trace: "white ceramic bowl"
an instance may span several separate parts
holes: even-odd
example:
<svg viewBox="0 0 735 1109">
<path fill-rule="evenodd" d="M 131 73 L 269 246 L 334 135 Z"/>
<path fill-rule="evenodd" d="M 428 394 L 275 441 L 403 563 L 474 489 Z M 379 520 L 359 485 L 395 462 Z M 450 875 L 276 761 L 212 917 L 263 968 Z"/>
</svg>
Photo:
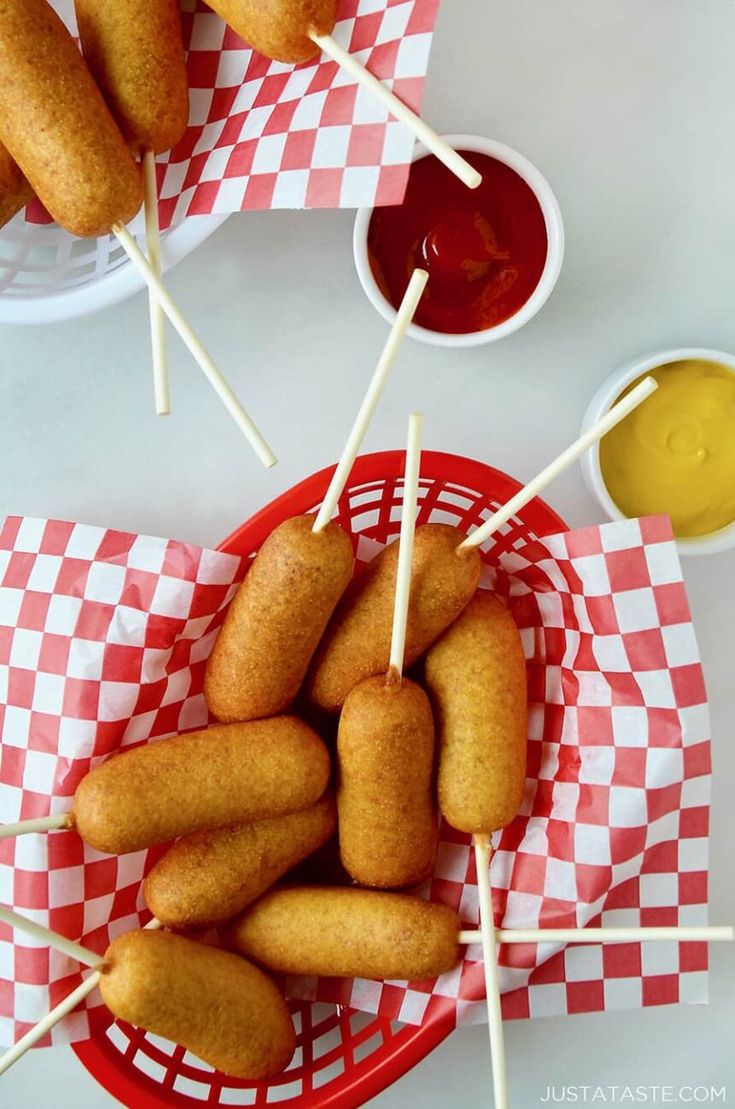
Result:
<svg viewBox="0 0 735 1109">
<path fill-rule="evenodd" d="M 488 155 L 512 168 L 523 178 L 533 191 L 542 209 L 546 226 L 548 249 L 546 263 L 539 282 L 529 300 L 512 316 L 497 326 L 476 332 L 458 334 L 437 332 L 412 323 L 408 329 L 408 335 L 422 342 L 443 347 L 469 347 L 496 341 L 518 330 L 536 315 L 551 294 L 559 276 L 564 256 L 564 226 L 558 202 L 548 182 L 537 168 L 521 154 L 500 142 L 474 135 L 450 134 L 443 137 L 454 148 Z M 374 208 L 362 208 L 357 211 L 353 233 L 353 253 L 358 276 L 365 293 L 378 312 L 392 325 L 397 311 L 383 294 L 374 277 L 368 257 L 368 229 Z M 414 161 L 429 153 L 424 146 L 417 143 L 413 156 Z"/>
<path fill-rule="evenodd" d="M 687 360 L 699 360 L 713 362 L 728 368 L 735 374 L 735 356 L 724 352 L 703 348 L 682 348 L 659 352 L 614 373 L 604 381 L 591 400 L 583 419 L 582 432 L 586 431 L 608 411 L 624 389 L 633 381 L 651 371 L 672 363 Z M 599 443 L 583 456 L 581 464 L 586 483 L 608 516 L 614 520 L 622 520 L 626 518 L 611 497 L 603 480 L 599 458 Z M 710 534 L 691 538 L 677 538 L 678 551 L 684 556 L 716 553 L 735 547 L 735 523 Z"/>
</svg>

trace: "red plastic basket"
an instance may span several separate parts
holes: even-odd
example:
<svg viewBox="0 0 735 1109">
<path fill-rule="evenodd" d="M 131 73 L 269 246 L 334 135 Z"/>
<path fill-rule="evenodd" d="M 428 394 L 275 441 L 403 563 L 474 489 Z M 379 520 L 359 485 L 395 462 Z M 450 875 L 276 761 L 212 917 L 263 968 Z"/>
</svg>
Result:
<svg viewBox="0 0 735 1109">
<path fill-rule="evenodd" d="M 303 1107 L 350 1107 L 362 1105 L 406 1072 L 454 1029 L 453 1016 L 414 1027 L 341 1007 L 295 1002 L 291 1004 L 297 1035 L 297 1049 L 289 1070 L 269 1083 L 247 1083 L 225 1077 L 180 1048 L 121 1022 L 113 1023 L 105 1034 L 73 1047 L 77 1056 L 101 1085 L 130 1109 L 160 1109 L 166 1107 L 297 1105 Z M 483 463 L 443 453 L 422 453 L 418 522 L 449 522 L 465 530 L 477 525 L 521 488 L 515 479 Z M 400 529 L 401 489 L 405 455 L 401 450 L 368 455 L 358 459 L 338 508 L 338 521 L 358 542 L 361 537 L 383 545 Z M 222 543 L 220 549 L 229 553 L 254 554 L 276 525 L 286 518 L 312 510 L 320 503 L 333 473 L 331 467 L 309 477 L 266 506 Z M 510 548 L 531 539 L 567 529 L 565 522 L 540 499 L 535 499 L 496 536 L 491 551 Z"/>
</svg>

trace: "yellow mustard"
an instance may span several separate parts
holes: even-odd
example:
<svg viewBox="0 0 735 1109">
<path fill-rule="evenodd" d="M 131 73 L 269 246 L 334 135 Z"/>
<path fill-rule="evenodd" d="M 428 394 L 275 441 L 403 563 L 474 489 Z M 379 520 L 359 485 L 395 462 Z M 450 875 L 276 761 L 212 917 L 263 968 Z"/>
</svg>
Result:
<svg viewBox="0 0 735 1109">
<path fill-rule="evenodd" d="M 701 536 L 718 530 L 735 521 L 735 371 L 716 362 L 691 360 L 664 365 L 650 372 L 660 387 L 642 405 L 603 438 L 600 445 L 600 462 L 603 479 L 612 499 L 627 517 L 662 513 L 670 515 L 677 537 Z M 637 379 L 621 394 L 621 398 L 639 383 Z"/>
</svg>

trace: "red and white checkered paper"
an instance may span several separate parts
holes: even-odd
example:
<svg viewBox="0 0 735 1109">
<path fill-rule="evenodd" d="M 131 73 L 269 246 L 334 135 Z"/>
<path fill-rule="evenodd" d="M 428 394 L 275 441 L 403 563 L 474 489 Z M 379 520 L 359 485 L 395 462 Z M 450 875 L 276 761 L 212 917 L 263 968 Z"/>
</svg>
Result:
<svg viewBox="0 0 735 1109">
<path fill-rule="evenodd" d="M 503 549 L 489 560 L 484 583 L 507 597 L 524 638 L 530 678 L 529 774 L 521 814 L 501 836 L 493 865 L 497 924 L 508 927 L 706 923 L 710 750 L 708 713 L 701 666 L 669 520 L 650 518 L 575 531 Z M 244 562 L 235 557 L 169 541 L 61 522 L 10 517 L 0 533 L 0 822 L 68 810 L 76 785 L 94 761 L 125 745 L 204 725 L 208 719 L 201 692 L 205 661 Z M 706 946 L 656 943 L 558 948 L 552 945 L 503 947 L 501 976 L 506 1017 L 706 1001 Z M 0 842 L 0 901 L 102 953 L 110 939 L 146 919 L 139 882 L 154 852 L 110 858 L 85 847 L 73 831 Z M 483 1017 L 480 949 L 470 949 L 458 969 L 430 983 L 289 981 L 291 995 L 333 1001 L 413 1023 L 451 1010 L 459 1022 Z M 80 982 L 76 963 L 0 926 L 0 1042 L 15 1040 Z M 474 866 L 467 836 L 444 829 L 430 896 L 456 906 L 466 927 L 478 922 Z M 53 1043 L 81 1040 L 110 1019 L 95 994 L 82 1009 L 53 1030 Z"/>
<path fill-rule="evenodd" d="M 370 95 L 324 56 L 296 67 L 269 60 L 250 48 L 203 3 L 185 0 L 182 12 L 190 91 L 190 121 L 186 134 L 174 150 L 158 157 L 161 229 L 165 229 L 191 215 L 278 208 L 350 208 L 401 203 L 404 195 L 414 143 L 413 135 Z M 439 0 L 340 0 L 334 36 L 415 111 L 420 109 Z M 51 0 L 72 31 L 76 31 L 72 0 Z M 32 203 L 28 216 L 34 222 L 47 217 Z"/>
</svg>

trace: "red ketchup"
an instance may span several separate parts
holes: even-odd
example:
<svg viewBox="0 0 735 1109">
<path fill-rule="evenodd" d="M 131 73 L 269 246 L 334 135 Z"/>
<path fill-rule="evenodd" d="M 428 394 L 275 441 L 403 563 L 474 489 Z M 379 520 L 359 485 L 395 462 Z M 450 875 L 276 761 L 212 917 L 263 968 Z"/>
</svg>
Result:
<svg viewBox="0 0 735 1109">
<path fill-rule="evenodd" d="M 414 267 L 426 268 L 430 278 L 414 319 L 422 327 L 444 333 L 471 333 L 494 327 L 516 314 L 531 296 L 539 282 L 547 259 L 548 243 L 544 214 L 532 189 L 516 171 L 488 155 L 462 151 L 463 156 L 484 176 L 479 188 L 470 191 L 431 154 L 416 161 L 411 169 L 407 191 L 402 205 L 374 209 L 368 232 L 368 251 L 373 275 L 386 298 L 397 309 L 405 292 Z"/>
</svg>

